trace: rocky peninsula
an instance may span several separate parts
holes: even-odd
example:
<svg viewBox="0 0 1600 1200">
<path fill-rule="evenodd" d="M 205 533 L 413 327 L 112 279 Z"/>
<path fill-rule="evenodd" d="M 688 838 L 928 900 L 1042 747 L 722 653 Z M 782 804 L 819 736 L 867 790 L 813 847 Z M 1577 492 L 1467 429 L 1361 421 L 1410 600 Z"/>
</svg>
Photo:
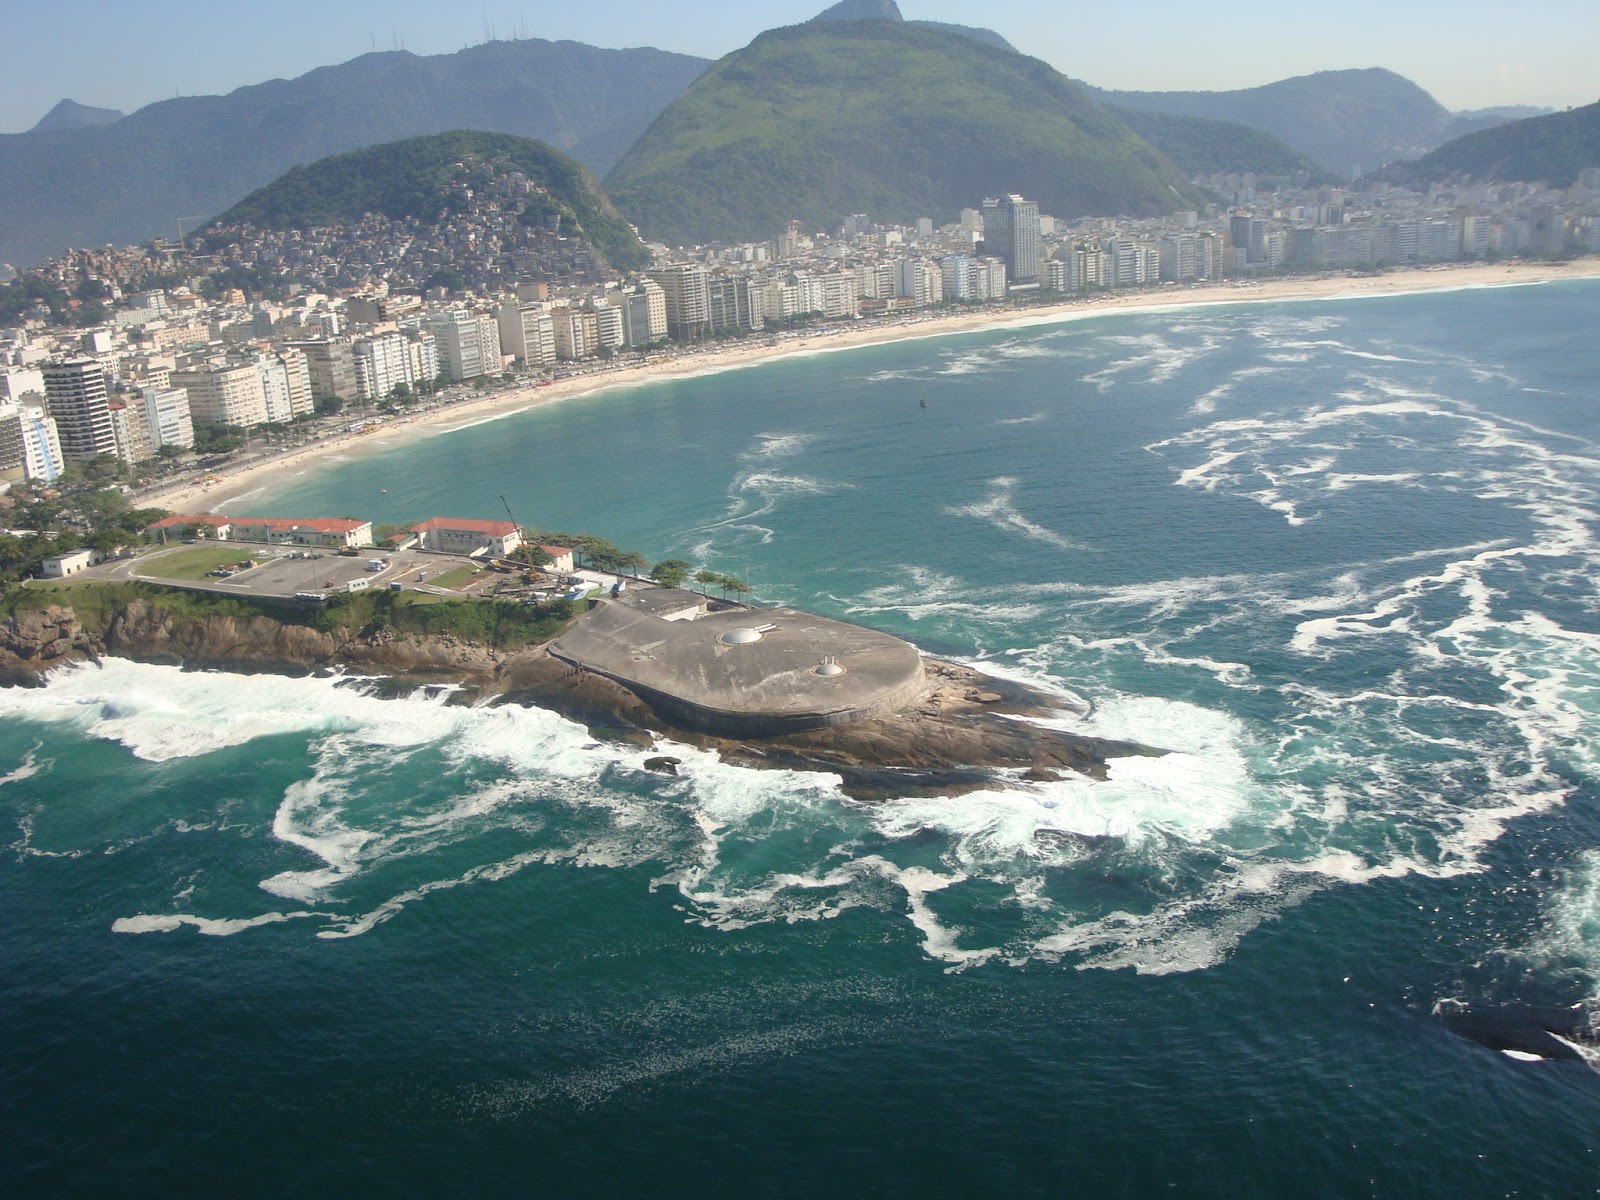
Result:
<svg viewBox="0 0 1600 1200">
<path fill-rule="evenodd" d="M 54 668 L 110 656 L 193 669 L 284 673 L 351 672 L 353 684 L 400 694 L 448 684 L 452 703 L 516 703 L 548 708 L 585 725 L 595 735 L 653 748 L 659 738 L 713 750 L 741 765 L 838 773 L 847 794 L 865 801 L 910 795 L 940 795 L 1061 778 L 1067 772 L 1104 779 L 1109 758 L 1158 752 L 1145 747 L 1072 734 L 1043 724 L 1083 715 L 1058 697 L 944 660 L 922 658 L 915 687 L 897 695 L 893 708 L 858 719 L 758 736 L 727 736 L 645 690 L 561 657 L 560 637 L 518 646 L 497 646 L 445 632 L 413 633 L 360 609 L 349 623 L 312 619 L 291 609 L 253 611 L 239 604 L 217 605 L 141 584 L 76 589 L 52 603 L 50 593 L 30 591 L 27 603 L 12 602 L 0 623 L 0 683 L 37 687 Z M 583 628 L 582 615 L 566 631 Z"/>
</svg>

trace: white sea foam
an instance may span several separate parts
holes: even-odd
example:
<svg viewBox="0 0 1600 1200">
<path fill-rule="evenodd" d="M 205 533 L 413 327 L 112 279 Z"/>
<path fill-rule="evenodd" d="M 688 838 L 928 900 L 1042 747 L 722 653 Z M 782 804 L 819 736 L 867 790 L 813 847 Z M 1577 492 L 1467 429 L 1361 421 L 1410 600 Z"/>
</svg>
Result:
<svg viewBox="0 0 1600 1200">
<path fill-rule="evenodd" d="M 1572 863 L 1561 871 L 1562 880 L 1545 913 L 1543 927 L 1522 953 L 1545 970 L 1578 975 L 1590 1000 L 1600 1000 L 1600 849 L 1581 852 Z"/>
<path fill-rule="evenodd" d="M 752 457 L 766 459 L 785 457 L 801 452 L 815 440 L 815 435 L 799 432 L 785 432 L 777 433 L 770 432 L 756 434 L 757 444 L 747 453 Z"/>
<path fill-rule="evenodd" d="M 11 770 L 0 776 L 0 787 L 22 782 L 35 777 L 53 767 L 53 760 L 49 759 L 40 762 L 37 756 L 43 744 L 36 742 L 24 754 L 22 761 Z"/>
<path fill-rule="evenodd" d="M 221 937 L 232 936 L 246 930 L 296 920 L 325 917 L 330 914 L 311 912 L 271 912 L 248 918 L 232 919 L 207 918 L 188 914 L 139 915 L 115 919 L 111 926 L 112 932 L 129 934 L 168 933 L 190 926 L 202 935 Z"/>
<path fill-rule="evenodd" d="M 1011 477 L 999 477 L 989 481 L 990 494 L 982 500 L 966 505 L 949 507 L 946 511 L 953 515 L 970 517 L 987 522 L 1005 532 L 1017 534 L 1062 550 L 1076 550 L 1085 549 L 1066 537 L 1027 518 L 1016 507 L 1014 493 L 1018 481 Z"/>
<path fill-rule="evenodd" d="M 1118 348 L 1136 351 L 1080 378 L 1103 392 L 1117 385 L 1130 383 L 1159 384 L 1171 380 L 1188 367 L 1214 353 L 1223 343 L 1219 336 L 1202 334 L 1193 344 L 1181 344 L 1156 333 L 1139 335 L 1105 335 L 1099 341 L 1107 349 Z M 1189 333 L 1200 333 L 1198 327 L 1191 325 L 1184 330 Z"/>
</svg>

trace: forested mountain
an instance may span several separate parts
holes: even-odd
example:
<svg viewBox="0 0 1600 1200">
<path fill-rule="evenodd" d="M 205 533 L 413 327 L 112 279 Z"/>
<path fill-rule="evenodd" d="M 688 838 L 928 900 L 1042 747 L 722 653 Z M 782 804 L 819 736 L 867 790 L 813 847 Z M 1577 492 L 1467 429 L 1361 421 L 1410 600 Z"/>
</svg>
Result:
<svg viewBox="0 0 1600 1200">
<path fill-rule="evenodd" d="M 611 266 L 624 271 L 648 265 L 649 255 L 629 225 L 616 212 L 589 171 L 572 158 L 544 143 L 511 135 L 476 131 L 454 131 L 392 142 L 298 166 L 229 209 L 202 233 L 244 225 L 277 230 L 304 229 L 354 222 L 369 213 L 432 222 L 463 207 L 462 167 L 484 162 L 499 171 L 515 169 L 546 191 L 529 198 L 522 214 L 523 223 L 558 226 L 564 234 L 583 236 Z"/>
<path fill-rule="evenodd" d="M 1584 168 L 1600 166 L 1600 102 L 1579 108 L 1517 121 L 1458 138 L 1411 163 L 1396 164 L 1384 172 L 1383 177 L 1418 187 L 1457 177 L 1483 180 L 1541 182 L 1554 187 L 1569 187 Z"/>
<path fill-rule="evenodd" d="M 1304 176 L 1311 180 L 1333 179 L 1330 173 L 1271 134 L 1238 123 L 1108 106 L 1111 112 L 1190 176 L 1230 172 L 1250 172 L 1264 176 L 1289 177 Z"/>
<path fill-rule="evenodd" d="M 675 243 L 772 238 L 790 218 L 828 229 L 855 211 L 902 223 L 924 215 L 947 221 L 988 194 L 1020 192 L 1054 215 L 1153 214 L 1202 203 L 1183 173 L 1070 81 L 1043 62 L 959 34 L 888 20 L 814 23 L 771 31 L 716 63 L 658 118 L 605 180 L 612 198 L 648 239 Z"/>
<path fill-rule="evenodd" d="M 706 60 L 651 49 L 607 50 L 577 43 L 530 40 L 488 42 L 453 54 L 423 57 L 402 51 L 371 54 L 301 76 L 244 87 L 224 96 L 187 97 L 154 103 L 110 125 L 0 135 L 0 260 L 31 263 L 75 246 L 134 241 L 175 232 L 175 219 L 211 217 L 290 168 L 336 153 L 421 134 L 476 127 L 540 139 L 604 172 L 650 122 L 705 67 Z"/>
</svg>

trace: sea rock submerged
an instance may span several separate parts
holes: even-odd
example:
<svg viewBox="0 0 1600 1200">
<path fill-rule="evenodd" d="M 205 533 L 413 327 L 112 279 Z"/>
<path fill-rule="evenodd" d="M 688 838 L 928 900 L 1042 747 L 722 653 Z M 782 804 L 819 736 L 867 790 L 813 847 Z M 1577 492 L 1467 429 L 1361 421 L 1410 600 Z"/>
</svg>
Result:
<svg viewBox="0 0 1600 1200">
<path fill-rule="evenodd" d="M 907 704 L 869 719 L 766 737 L 729 737 L 690 728 L 671 719 L 672 707 L 657 704 L 599 673 L 576 669 L 541 646 L 503 652 L 455 638 L 400 636 L 384 630 L 330 633 L 268 615 L 184 615 L 142 598 L 88 618 L 63 604 L 17 611 L 0 623 L 0 682 L 35 687 L 55 668 L 108 655 L 198 669 L 300 673 L 345 668 L 382 676 L 380 692 L 397 693 L 450 684 L 455 703 L 518 703 L 551 709 L 613 740 L 653 747 L 656 736 L 718 752 L 725 760 L 747 766 L 838 773 L 845 793 L 864 801 L 911 795 L 943 795 L 1058 779 L 1062 770 L 1105 779 L 1108 758 L 1160 753 L 1147 747 L 1071 734 L 1045 724 L 1078 715 L 1063 699 L 944 660 L 923 659 L 921 686 Z M 647 769 L 675 774 L 679 761 L 661 754 L 646 761 Z"/>
</svg>

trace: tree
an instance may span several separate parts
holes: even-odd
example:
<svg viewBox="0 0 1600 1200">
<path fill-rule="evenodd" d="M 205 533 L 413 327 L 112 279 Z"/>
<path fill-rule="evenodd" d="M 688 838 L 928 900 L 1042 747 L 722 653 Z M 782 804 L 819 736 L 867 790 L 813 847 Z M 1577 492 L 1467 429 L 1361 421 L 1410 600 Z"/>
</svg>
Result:
<svg viewBox="0 0 1600 1200">
<path fill-rule="evenodd" d="M 509 556 L 514 560 L 523 562 L 534 568 L 541 568 L 547 566 L 553 561 L 552 556 L 539 545 L 531 542 L 524 542 Z"/>
<path fill-rule="evenodd" d="M 655 564 L 650 571 L 650 577 L 665 588 L 679 588 L 688 579 L 691 566 L 688 562 L 676 559 L 669 559 Z"/>
<path fill-rule="evenodd" d="M 101 489 L 79 497 L 79 509 L 88 528 L 93 531 L 117 527 L 120 519 L 129 511 L 128 501 L 122 493 L 114 489 Z"/>
<path fill-rule="evenodd" d="M 317 413 L 322 416 L 337 416 L 342 410 L 345 402 L 337 396 L 319 396 L 314 399 L 314 406 Z"/>
<path fill-rule="evenodd" d="M 734 576 L 724 575 L 720 581 L 725 596 L 730 592 L 737 595 L 748 595 L 751 591 L 750 586 L 742 580 Z"/>
<path fill-rule="evenodd" d="M 723 578 L 721 574 L 707 569 L 702 569 L 694 575 L 695 581 L 702 585 L 702 590 L 707 590 L 719 584 Z"/>
<path fill-rule="evenodd" d="M 412 400 L 412 389 L 406 382 L 402 381 L 395 384 L 390 392 L 390 396 L 396 403 L 403 404 Z"/>
</svg>

